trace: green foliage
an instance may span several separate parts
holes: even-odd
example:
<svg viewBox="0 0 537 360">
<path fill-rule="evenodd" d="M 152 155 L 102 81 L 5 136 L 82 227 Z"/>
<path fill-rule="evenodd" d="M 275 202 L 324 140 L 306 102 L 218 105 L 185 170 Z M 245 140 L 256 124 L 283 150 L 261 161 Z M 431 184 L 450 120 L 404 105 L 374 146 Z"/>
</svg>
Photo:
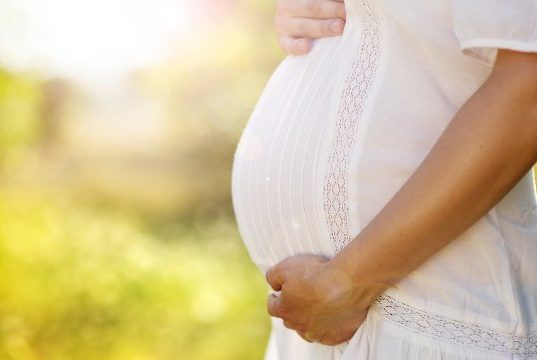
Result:
<svg viewBox="0 0 537 360">
<path fill-rule="evenodd" d="M 67 202 L 62 203 L 34 194 L 13 191 L 1 193 L 0 216 L 0 359 L 257 359 L 262 357 L 269 330 L 269 323 L 264 304 L 267 287 L 261 274 L 249 260 L 231 220 L 220 219 L 196 228 L 180 224 L 160 224 L 159 232 L 152 231 L 138 216 L 123 211 L 75 207 Z"/>
<path fill-rule="evenodd" d="M 0 165 L 5 158 L 36 140 L 39 129 L 39 105 L 41 92 L 39 86 L 35 79 L 28 76 L 18 75 L 14 75 L 0 69 Z"/>
<path fill-rule="evenodd" d="M 150 170 L 128 173 L 125 168 L 105 158 L 96 160 L 106 166 L 92 168 L 85 159 L 61 142 L 55 131 L 63 132 L 65 124 L 76 126 L 87 110 L 76 112 L 77 106 L 85 103 L 83 97 L 73 104 L 72 87 L 58 93 L 41 78 L 0 70 L 0 359 L 19 360 L 104 359 L 223 359 L 262 359 L 270 327 L 265 305 L 267 286 L 261 273 L 252 264 L 240 240 L 233 217 L 198 220 L 198 211 L 177 223 L 176 213 L 152 222 L 138 213 L 125 210 L 129 198 L 140 193 L 142 198 L 172 198 L 170 190 L 154 181 L 157 164 L 164 164 L 162 172 L 179 194 L 172 201 L 189 209 L 218 209 L 206 213 L 230 213 L 229 188 L 231 157 L 240 133 L 269 74 L 283 55 L 278 49 L 272 27 L 273 1 L 239 0 L 214 29 L 203 30 L 170 62 L 139 72 L 140 88 L 162 108 L 168 121 L 173 147 L 165 154 L 144 154 L 152 160 Z M 83 172 L 107 175 L 106 168 L 119 169 L 123 177 L 108 176 L 119 184 L 110 191 L 117 194 L 123 188 L 126 197 L 107 202 L 107 208 L 71 202 L 71 188 L 81 188 L 85 198 L 98 198 L 96 191 L 80 185 Z M 68 106 L 66 121 L 59 118 L 63 104 Z M 49 187 L 61 189 L 53 193 Z"/>
<path fill-rule="evenodd" d="M 200 219 L 193 210 L 190 219 L 177 220 L 176 213 L 153 220 L 126 209 L 129 197 L 139 194 L 143 198 L 172 198 L 171 187 L 179 194 L 172 201 L 189 209 L 217 209 L 206 213 L 230 213 L 229 188 L 231 157 L 240 133 L 267 78 L 283 55 L 278 49 L 272 27 L 273 1 L 238 0 L 213 29 L 201 29 L 171 62 L 139 72 L 140 88 L 163 110 L 168 121 L 173 147 L 164 154 L 145 154 L 150 160 L 150 170 L 127 172 L 128 167 L 103 158 L 95 162 L 105 166 L 92 168 L 86 159 L 62 142 L 66 124 L 76 127 L 89 109 L 76 110 L 86 99 L 77 97 L 67 79 L 67 88 L 54 88 L 54 81 L 0 70 L 0 359 L 16 360 L 109 359 L 216 359 L 262 359 L 270 326 L 265 304 L 268 287 L 262 275 L 250 260 L 237 232 L 234 218 L 225 217 Z M 118 193 L 123 189 L 126 197 L 107 202 L 107 208 L 72 202 L 72 188 L 81 188 L 85 198 L 97 198 L 97 191 L 80 185 L 83 172 L 99 174 L 114 180 L 111 192 Z M 171 186 L 166 187 L 155 181 L 156 165 L 164 163 L 162 172 Z M 118 169 L 122 177 L 107 176 L 106 168 Z M 65 120 L 61 117 L 64 104 L 68 110 Z"/>
</svg>

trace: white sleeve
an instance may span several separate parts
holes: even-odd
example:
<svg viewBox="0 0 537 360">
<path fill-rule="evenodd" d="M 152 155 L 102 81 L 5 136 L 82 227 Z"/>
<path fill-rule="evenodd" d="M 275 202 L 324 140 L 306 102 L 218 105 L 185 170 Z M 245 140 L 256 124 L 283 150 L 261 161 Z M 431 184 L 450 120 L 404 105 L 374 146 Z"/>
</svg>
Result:
<svg viewBox="0 0 537 360">
<path fill-rule="evenodd" d="M 495 63 L 498 48 L 508 49 L 525 52 L 537 52 L 537 0 L 452 0 L 453 21 L 454 31 L 463 53 L 473 57 L 491 66 Z"/>
</svg>

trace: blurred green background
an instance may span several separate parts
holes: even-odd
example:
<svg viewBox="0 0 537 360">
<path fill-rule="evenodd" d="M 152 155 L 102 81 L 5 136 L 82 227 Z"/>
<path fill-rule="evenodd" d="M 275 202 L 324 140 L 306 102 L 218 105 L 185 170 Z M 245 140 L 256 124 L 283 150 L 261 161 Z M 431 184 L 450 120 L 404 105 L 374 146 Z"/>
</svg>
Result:
<svg viewBox="0 0 537 360">
<path fill-rule="evenodd" d="M 271 326 L 265 305 L 268 288 L 261 273 L 251 262 L 238 234 L 230 199 L 232 158 L 239 136 L 268 77 L 284 55 L 278 47 L 272 24 L 275 0 L 175 0 L 133 1 L 0 0 L 0 360 L 61 359 L 262 359 Z"/>
<path fill-rule="evenodd" d="M 230 175 L 233 152 L 246 121 L 270 73 L 285 54 L 278 48 L 272 25 L 274 1 L 233 0 L 159 1 L 146 10 L 147 1 L 32 2 L 25 8 L 15 1 L 0 0 L 0 50 L 8 50 L 0 56 L 0 359 L 262 359 L 270 326 L 265 304 L 268 288 L 260 271 L 251 262 L 238 234 L 230 200 Z M 141 64 L 120 67 L 134 56 L 156 50 L 149 47 L 158 33 L 139 46 L 145 28 L 158 27 L 160 14 L 177 10 L 179 34 L 163 45 L 164 51 Z M 132 35 L 116 36 L 130 7 L 137 11 Z M 85 24 L 73 4 L 90 6 L 82 12 L 89 15 L 96 6 L 95 25 Z M 120 58 L 121 42 L 133 42 L 133 51 Z M 52 25 L 39 30 L 40 18 L 50 21 Z M 57 33 L 45 33 L 55 24 L 59 24 Z M 173 16 L 166 26 L 175 32 Z M 114 60 L 119 65 L 112 69 L 107 62 Z M 150 10 L 158 11 L 149 24 Z M 56 59 L 72 60 L 66 66 Z"/>
</svg>

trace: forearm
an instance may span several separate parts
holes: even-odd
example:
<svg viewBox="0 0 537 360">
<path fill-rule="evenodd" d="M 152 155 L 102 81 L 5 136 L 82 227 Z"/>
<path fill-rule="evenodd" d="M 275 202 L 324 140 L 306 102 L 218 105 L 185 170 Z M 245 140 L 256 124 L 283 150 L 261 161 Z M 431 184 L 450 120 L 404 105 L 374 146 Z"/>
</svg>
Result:
<svg viewBox="0 0 537 360">
<path fill-rule="evenodd" d="M 366 285 L 370 300 L 387 287 L 393 285 L 468 228 L 491 209 L 521 178 L 537 162 L 537 92 L 532 83 L 521 77 L 518 81 L 513 81 L 513 76 L 523 76 L 524 72 L 496 71 L 457 113 L 421 165 L 383 209 L 360 233 L 350 244 L 330 260 L 330 269 L 346 272 L 354 285 Z"/>
</svg>

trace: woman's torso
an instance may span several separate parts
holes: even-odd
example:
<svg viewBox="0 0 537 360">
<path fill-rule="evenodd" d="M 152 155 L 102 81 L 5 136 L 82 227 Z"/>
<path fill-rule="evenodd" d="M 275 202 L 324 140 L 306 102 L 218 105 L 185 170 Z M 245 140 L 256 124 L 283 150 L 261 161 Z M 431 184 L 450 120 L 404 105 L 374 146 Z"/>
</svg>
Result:
<svg viewBox="0 0 537 360">
<path fill-rule="evenodd" d="M 355 237 L 375 216 L 419 166 L 455 113 L 488 76 L 491 68 L 462 54 L 452 31 L 449 2 L 412 1 L 403 3 L 393 0 L 367 2 L 353 0 L 347 2 L 347 23 L 343 37 L 319 39 L 308 56 L 286 58 L 274 72 L 243 132 L 235 154 L 232 176 L 233 203 L 240 232 L 253 261 L 264 271 L 287 256 L 303 253 L 312 253 L 331 257 Z M 432 314 L 456 325 L 470 323 L 483 329 L 483 341 L 505 342 L 504 334 L 519 334 L 523 345 L 533 344 L 529 334 L 537 328 L 537 205 L 532 174 L 530 171 L 500 203 L 460 236 L 386 293 L 385 300 L 377 310 L 390 317 L 383 304 L 407 311 L 409 306 L 424 314 Z M 400 318 L 393 321 L 408 322 Z"/>
</svg>

